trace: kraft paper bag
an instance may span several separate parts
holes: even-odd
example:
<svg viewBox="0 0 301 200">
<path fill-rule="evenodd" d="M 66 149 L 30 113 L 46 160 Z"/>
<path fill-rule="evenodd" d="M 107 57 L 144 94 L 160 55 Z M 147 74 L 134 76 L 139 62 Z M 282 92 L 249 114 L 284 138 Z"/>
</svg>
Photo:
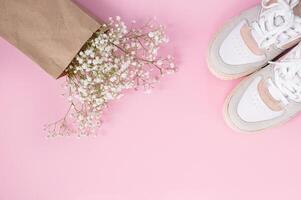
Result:
<svg viewBox="0 0 301 200">
<path fill-rule="evenodd" d="M 55 78 L 59 78 L 63 73 L 73 59 L 87 41 L 101 26 L 101 24 L 88 15 L 75 4 L 68 0 L 0 0 L 0 36 L 16 47 L 38 64 L 48 73 Z"/>
</svg>

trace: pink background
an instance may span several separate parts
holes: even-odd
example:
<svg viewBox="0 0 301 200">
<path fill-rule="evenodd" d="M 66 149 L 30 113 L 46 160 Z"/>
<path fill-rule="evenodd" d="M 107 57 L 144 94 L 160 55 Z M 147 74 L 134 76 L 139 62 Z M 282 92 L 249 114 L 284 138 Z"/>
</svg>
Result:
<svg viewBox="0 0 301 200">
<path fill-rule="evenodd" d="M 225 97 L 238 81 L 226 82 L 217 79 L 209 74 L 205 61 L 206 49 L 210 38 L 227 19 L 259 2 L 258 0 L 188 0 L 184 1 L 164 0 L 77 0 L 80 4 L 101 18 L 118 15 L 127 20 L 133 19 L 146 20 L 155 15 L 162 23 L 167 25 L 174 50 L 181 66 L 179 73 L 164 80 L 151 96 L 134 93 L 113 104 L 106 115 L 106 122 L 102 134 L 96 138 L 84 138 L 80 140 L 73 137 L 69 138 L 46 140 L 42 129 L 43 125 L 60 117 L 66 110 L 65 100 L 60 95 L 62 91 L 60 84 L 48 76 L 31 61 L 2 39 L 0 43 L 0 200 L 159 200 L 301 200 L 301 150 L 300 117 L 279 128 L 267 131 L 263 134 L 247 135 L 237 133 L 229 129 L 222 120 L 222 107 Z"/>
</svg>

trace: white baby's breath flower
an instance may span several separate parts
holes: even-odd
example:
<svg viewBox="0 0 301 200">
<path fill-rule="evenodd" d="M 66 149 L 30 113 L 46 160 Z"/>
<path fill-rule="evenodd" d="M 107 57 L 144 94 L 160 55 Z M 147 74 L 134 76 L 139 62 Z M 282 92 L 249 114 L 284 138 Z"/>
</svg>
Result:
<svg viewBox="0 0 301 200">
<path fill-rule="evenodd" d="M 67 70 L 67 90 L 69 94 L 68 100 L 71 104 L 69 111 L 64 119 L 48 127 L 50 136 L 65 135 L 69 135 L 75 131 L 68 130 L 67 119 L 68 115 L 74 118 L 78 136 L 95 135 L 97 129 L 102 125 L 101 117 L 107 107 L 109 102 L 116 99 L 120 99 L 124 95 L 123 91 L 130 89 L 142 89 L 147 93 L 151 92 L 155 83 L 166 73 L 171 74 L 177 71 L 172 56 L 167 56 L 165 59 L 158 56 L 160 47 L 169 40 L 164 32 L 164 27 L 149 23 L 140 28 L 133 28 L 129 30 L 127 26 L 122 22 L 121 17 L 109 18 L 109 23 L 102 26 L 103 29 L 109 27 L 108 32 L 97 31 L 91 40 L 89 40 L 85 48 L 80 51 Z M 136 25 L 136 20 L 131 22 Z"/>
</svg>

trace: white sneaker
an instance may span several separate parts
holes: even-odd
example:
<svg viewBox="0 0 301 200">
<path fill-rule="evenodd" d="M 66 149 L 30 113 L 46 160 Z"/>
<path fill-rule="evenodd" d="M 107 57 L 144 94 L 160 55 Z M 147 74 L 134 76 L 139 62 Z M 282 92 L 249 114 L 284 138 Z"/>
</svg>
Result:
<svg viewBox="0 0 301 200">
<path fill-rule="evenodd" d="M 208 65 L 213 74 L 222 79 L 233 79 L 248 75 L 265 66 L 268 61 L 272 60 L 286 50 L 294 46 L 300 41 L 301 35 L 301 17 L 298 17 L 301 6 L 298 0 L 262 0 L 262 4 L 255 7 L 244 12 L 239 16 L 231 20 L 214 38 L 210 45 L 208 53 Z"/>
<path fill-rule="evenodd" d="M 292 118 L 301 111 L 301 43 L 299 45 L 277 62 L 272 62 L 265 68 L 255 73 L 241 82 L 228 98 L 226 101 L 224 111 L 225 119 L 232 128 L 242 131 L 257 131 L 276 126 L 285 122 Z"/>
</svg>

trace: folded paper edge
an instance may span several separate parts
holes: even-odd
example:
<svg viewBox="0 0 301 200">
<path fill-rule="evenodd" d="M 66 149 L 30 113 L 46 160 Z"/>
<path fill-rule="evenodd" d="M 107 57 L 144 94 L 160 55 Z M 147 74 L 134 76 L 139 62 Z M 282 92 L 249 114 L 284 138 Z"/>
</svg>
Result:
<svg viewBox="0 0 301 200">
<path fill-rule="evenodd" d="M 97 32 L 103 33 L 107 31 L 109 27 L 103 26 L 98 28 L 92 33 L 91 32 L 91 36 L 84 42 L 83 43 L 76 54 L 75 54 L 73 58 L 71 58 L 69 62 L 67 63 L 69 63 L 66 67 L 62 68 L 58 68 L 61 69 L 56 73 L 51 75 L 56 79 L 59 79 L 65 76 L 66 74 L 66 70 L 75 58 L 79 52 L 81 52 L 83 49 L 86 43 L 93 38 L 93 35 Z"/>
</svg>

